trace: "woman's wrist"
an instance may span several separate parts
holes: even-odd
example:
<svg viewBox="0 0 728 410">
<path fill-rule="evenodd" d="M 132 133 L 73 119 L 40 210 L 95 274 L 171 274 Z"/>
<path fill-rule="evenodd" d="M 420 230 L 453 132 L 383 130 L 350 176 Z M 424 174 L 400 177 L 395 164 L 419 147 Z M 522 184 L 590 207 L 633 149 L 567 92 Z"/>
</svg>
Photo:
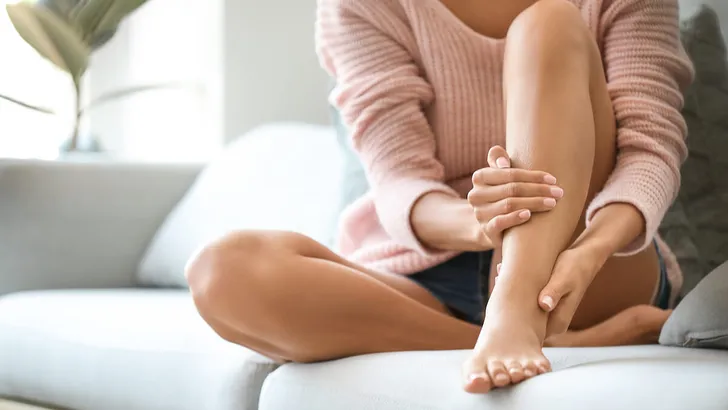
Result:
<svg viewBox="0 0 728 410">
<path fill-rule="evenodd" d="M 633 205 L 625 203 L 612 203 L 598 210 L 593 216 L 588 228 L 577 239 L 571 247 L 583 249 L 589 252 L 596 258 L 604 262 L 613 255 L 626 247 L 645 231 L 645 222 L 641 213 Z"/>
<path fill-rule="evenodd" d="M 448 251 L 478 251 L 492 249 L 490 243 L 480 229 L 472 208 L 467 200 L 440 192 L 428 192 L 415 202 L 410 215 L 410 222 L 415 235 L 425 247 L 435 250 Z"/>
</svg>

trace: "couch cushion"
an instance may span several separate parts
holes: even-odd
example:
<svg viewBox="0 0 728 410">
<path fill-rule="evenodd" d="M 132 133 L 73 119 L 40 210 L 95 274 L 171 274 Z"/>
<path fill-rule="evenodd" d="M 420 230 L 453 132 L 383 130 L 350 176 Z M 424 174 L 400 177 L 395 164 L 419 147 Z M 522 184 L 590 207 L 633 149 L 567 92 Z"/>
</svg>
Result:
<svg viewBox="0 0 728 410">
<path fill-rule="evenodd" d="M 243 229 L 271 229 L 293 231 L 305 234 L 329 246 L 336 226 L 341 188 L 341 155 L 333 128 L 301 124 L 279 124 L 261 127 L 248 133 L 229 146 L 224 153 L 207 167 L 163 224 L 150 245 L 138 271 L 140 283 L 151 285 L 185 287 L 184 268 L 189 258 L 202 246 L 231 231 Z"/>
<path fill-rule="evenodd" d="M 47 403 L 52 406 L 80 410 L 114 410 L 145 409 L 194 410 L 205 409 L 228 410 L 257 410 L 258 395 L 264 379 L 275 367 L 270 361 L 252 352 L 224 341 L 210 330 L 198 315 L 186 291 L 122 290 L 94 291 L 76 290 L 18 293 L 0 298 L 0 397 L 12 397 Z"/>
<path fill-rule="evenodd" d="M 660 335 L 660 343 L 664 345 L 728 349 L 728 261 L 711 273 L 692 290 L 681 302 L 670 316 Z"/>
<path fill-rule="evenodd" d="M 285 365 L 270 375 L 263 386 L 259 410 L 372 410 L 492 410 L 530 409 L 549 410 L 645 410 L 683 410 L 688 409 L 725 410 L 728 402 L 728 356 L 726 352 L 656 346 L 614 348 L 545 349 L 556 371 L 527 381 L 516 387 L 493 392 L 486 395 L 473 395 L 463 392 L 460 383 L 460 367 L 469 351 L 417 352 L 371 355 L 312 365 Z"/>
</svg>

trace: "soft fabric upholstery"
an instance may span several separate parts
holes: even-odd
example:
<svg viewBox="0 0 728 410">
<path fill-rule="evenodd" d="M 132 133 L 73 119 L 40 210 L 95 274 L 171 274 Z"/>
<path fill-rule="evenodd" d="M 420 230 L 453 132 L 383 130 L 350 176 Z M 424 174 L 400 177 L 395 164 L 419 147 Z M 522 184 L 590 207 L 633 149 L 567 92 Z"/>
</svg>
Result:
<svg viewBox="0 0 728 410">
<path fill-rule="evenodd" d="M 685 93 L 685 107 L 683 111 L 689 130 L 688 140 L 689 156 L 682 168 L 682 185 L 678 198 L 667 214 L 661 227 L 661 233 L 674 252 L 685 276 L 683 294 L 689 292 L 707 274 L 728 259 L 728 159 L 728 122 L 725 117 L 728 104 L 728 64 L 726 60 L 726 50 L 718 17 L 711 7 L 698 7 L 695 14 L 683 20 L 682 37 L 686 50 L 694 63 L 696 71 L 695 81 Z"/>
<path fill-rule="evenodd" d="M 669 318 L 660 335 L 660 343 L 664 345 L 704 348 L 715 348 L 728 349 L 728 261 L 711 273 L 696 286 L 680 303 Z"/>
<path fill-rule="evenodd" d="M 0 410 L 49 410 L 48 408 L 22 403 L 5 400 L 0 399 Z"/>
<path fill-rule="evenodd" d="M 118 161 L 86 162 L 13 160 L 0 159 L 0 294 L 23 290 L 76 287 L 128 287 L 136 284 L 136 268 L 157 228 L 189 187 L 200 169 L 197 165 L 149 164 Z"/>
<path fill-rule="evenodd" d="M 260 410 L 502 410 L 684 410 L 688 409 L 725 410 L 728 403 L 728 356 L 724 352 L 656 346 L 588 349 L 547 349 L 546 353 L 557 371 L 526 382 L 514 388 L 493 392 L 487 395 L 473 395 L 465 393 L 460 386 L 460 366 L 468 355 L 468 351 L 426 352 L 413 352 L 364 356 L 313 365 L 284 365 L 268 377 L 261 392 Z"/>
<path fill-rule="evenodd" d="M 258 393 L 264 379 L 274 367 L 270 361 L 241 347 L 223 341 L 199 317 L 187 292 L 175 290 L 116 290 L 98 291 L 71 290 L 18 293 L 0 298 L 0 397 L 18 397 L 74 410 L 202 410 L 257 410 Z"/>
<path fill-rule="evenodd" d="M 298 124 L 283 124 L 262 127 L 252 131 L 230 145 L 222 155 L 206 167 L 192 187 L 168 217 L 158 231 L 139 268 L 139 280 L 144 284 L 185 287 L 184 268 L 190 257 L 202 246 L 231 231 L 245 229 L 271 229 L 293 231 L 303 233 L 329 246 L 334 233 L 341 189 L 341 156 L 334 133 L 329 127 Z"/>
</svg>

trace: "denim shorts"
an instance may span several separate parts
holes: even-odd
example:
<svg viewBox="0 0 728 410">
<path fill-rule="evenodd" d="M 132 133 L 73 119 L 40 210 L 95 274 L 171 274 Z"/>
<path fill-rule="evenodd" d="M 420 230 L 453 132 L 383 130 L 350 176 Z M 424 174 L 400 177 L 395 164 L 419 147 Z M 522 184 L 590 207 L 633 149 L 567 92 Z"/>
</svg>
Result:
<svg viewBox="0 0 728 410">
<path fill-rule="evenodd" d="M 469 252 L 463 253 L 439 265 L 409 276 L 413 280 L 428 290 L 442 303 L 446 306 L 455 317 L 468 322 L 479 325 L 483 323 L 485 303 L 484 295 L 487 295 L 487 289 L 493 252 L 489 251 L 486 252 Z M 655 243 L 659 260 L 660 272 L 658 290 L 654 305 L 663 309 L 668 309 L 671 291 L 671 286 L 668 280 L 664 259 Z"/>
</svg>

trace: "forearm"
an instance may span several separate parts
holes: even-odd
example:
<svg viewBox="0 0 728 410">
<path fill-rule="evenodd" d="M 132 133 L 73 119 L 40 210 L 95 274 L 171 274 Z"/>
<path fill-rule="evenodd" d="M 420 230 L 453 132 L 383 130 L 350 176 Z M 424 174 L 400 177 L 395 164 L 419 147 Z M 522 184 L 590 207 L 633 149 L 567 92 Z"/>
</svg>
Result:
<svg viewBox="0 0 728 410">
<path fill-rule="evenodd" d="M 415 234 L 425 247 L 436 250 L 451 251 L 478 251 L 487 250 L 492 248 L 484 235 L 479 235 L 479 227 L 472 208 L 467 200 L 438 192 L 432 192 L 422 196 L 415 204 L 410 215 L 411 226 Z"/>
<path fill-rule="evenodd" d="M 577 239 L 571 247 L 587 249 L 603 263 L 610 257 L 630 244 L 645 231 L 645 221 L 642 215 L 634 206 L 624 203 L 612 203 L 598 210 L 594 215 L 589 226 Z"/>
</svg>

